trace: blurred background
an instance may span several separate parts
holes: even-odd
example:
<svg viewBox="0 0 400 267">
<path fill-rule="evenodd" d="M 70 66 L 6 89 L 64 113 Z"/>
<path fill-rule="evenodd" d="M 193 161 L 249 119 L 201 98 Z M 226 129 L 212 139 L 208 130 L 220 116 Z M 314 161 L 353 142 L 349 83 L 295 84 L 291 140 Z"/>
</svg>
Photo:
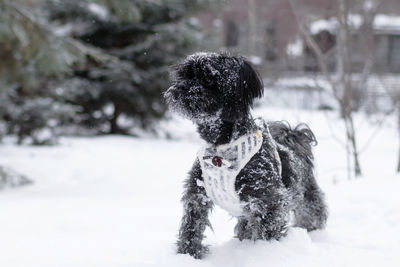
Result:
<svg viewBox="0 0 400 267">
<path fill-rule="evenodd" d="M 173 242 L 180 216 L 179 198 L 182 190 L 181 184 L 194 159 L 201 142 L 191 123 L 168 111 L 161 95 L 170 85 L 170 68 L 191 53 L 198 51 L 227 51 L 247 57 L 262 75 L 266 95 L 255 104 L 254 114 L 269 120 L 288 120 L 293 126 L 301 122 L 309 123 L 320 143 L 315 149 L 317 178 L 327 193 L 332 216 L 329 232 L 338 236 L 346 232 L 347 237 L 335 239 L 316 235 L 313 241 L 329 242 L 334 249 L 319 261 L 321 267 L 333 262 L 338 266 L 351 262 L 354 253 L 366 259 L 365 266 L 396 266 L 400 261 L 391 254 L 391 248 L 400 248 L 399 239 L 384 232 L 400 233 L 398 208 L 394 207 L 400 200 L 392 190 L 399 187 L 400 156 L 400 0 L 56 0 L 0 0 L 0 190 L 0 213 L 7 218 L 0 227 L 9 238 L 0 244 L 0 251 L 6 251 L 3 266 L 12 266 L 23 241 L 27 249 L 39 247 L 25 258 L 35 262 L 42 251 L 50 251 L 58 257 L 56 266 L 63 266 L 59 260 L 72 251 L 72 263 L 99 256 L 95 246 L 112 254 L 103 254 L 102 262 L 116 267 L 115 256 L 132 262 L 131 253 L 113 247 L 103 240 L 111 240 L 125 248 L 134 246 L 138 261 L 146 262 L 150 251 L 163 256 L 154 265 L 160 267 L 165 259 L 172 266 L 185 265 L 185 261 L 176 262 L 169 244 Z M 64 252 L 53 250 L 55 233 L 72 244 L 82 242 L 86 255 L 69 246 Z M 238 248 L 229 244 L 214 251 L 222 256 Z M 228 240 L 233 234 L 221 228 L 227 235 L 211 238 L 213 244 Z M 386 251 L 375 258 L 357 246 Z M 53 259 L 42 256 L 40 266 L 55 266 Z M 304 242 L 300 234 L 285 248 L 296 251 L 296 241 Z M 343 254 L 343 262 L 333 255 L 338 251 L 347 252 L 347 243 L 355 249 Z M 157 215 L 149 211 L 159 208 L 160 202 L 169 207 Z M 294 253 L 292 260 L 298 267 L 303 255 Z M 136 235 L 142 244 L 131 244 L 130 236 Z M 161 230 L 153 220 L 168 222 Z M 82 224 L 94 232 L 85 239 L 89 231 L 77 227 Z M 37 243 L 36 229 L 46 242 Z M 137 217 L 125 213 L 133 208 Z M 17 190 L 8 190 L 21 185 L 30 185 Z M 110 219 L 104 221 L 103 214 L 111 214 Z M 217 222 L 227 223 L 217 214 Z M 26 221 L 32 221 L 31 228 L 26 228 Z M 161 242 L 159 248 L 149 241 Z M 64 266 L 73 266 L 67 259 Z M 15 238 L 15 233 L 21 233 L 21 238 Z M 382 258 L 394 261 L 382 263 Z M 112 239 L 124 235 L 126 239 Z M 68 231 L 77 235 L 67 236 Z"/>
<path fill-rule="evenodd" d="M 282 109 L 294 115 L 287 117 L 280 115 L 273 118 L 261 113 L 267 119 L 294 119 L 295 123 L 306 120 L 298 116 L 300 110 L 312 114 L 323 114 L 328 122 L 338 118 L 338 123 L 329 125 L 331 139 L 335 139 L 341 148 L 348 179 L 362 175 L 360 155 L 373 141 L 378 132 L 390 124 L 393 130 L 400 129 L 400 4 L 398 0 L 201 0 L 68 0 L 0 0 L 0 138 L 7 144 L 44 146 L 58 145 L 61 137 L 72 136 L 90 137 L 115 134 L 141 138 L 179 139 L 192 134 L 193 128 L 176 126 L 184 123 L 168 111 L 161 94 L 169 87 L 171 67 L 189 54 L 198 51 L 225 51 L 246 56 L 256 67 L 263 78 L 265 86 L 265 97 L 257 103 L 256 107 Z M 393 158 L 397 165 L 396 170 L 400 172 L 400 160 Z M 359 124 L 368 125 L 361 134 Z M 359 135 L 371 136 L 362 142 Z M 392 147 L 398 147 L 397 137 Z M 181 129 L 190 129 L 184 135 Z M 7 179 L 3 169 L 4 184 Z"/>
<path fill-rule="evenodd" d="M 32 0 L 1 0 L 0 29 L 0 136 L 13 136 L 17 144 L 54 145 L 60 135 L 95 135 L 112 134 L 141 135 L 143 131 L 161 136 L 167 133 L 158 131 L 160 120 L 166 119 L 166 107 L 161 94 L 169 85 L 169 67 L 194 51 L 228 51 L 246 56 L 257 66 L 266 86 L 267 105 L 310 110 L 337 110 L 348 125 L 352 123 L 352 113 L 360 111 L 370 114 L 395 112 L 398 100 L 400 63 L 400 2 L 395 0 L 231 0 L 227 1 L 203 0 L 148 0 L 88 1 Z M 355 129 L 350 125 L 347 130 L 353 150 L 357 150 L 353 134 Z"/>
<path fill-rule="evenodd" d="M 400 66 L 400 2 L 395 0 L 283 0 L 232 0 L 228 1 L 198 0 L 181 1 L 175 0 L 134 1 L 126 0 L 110 1 L 2 0 L 0 20 L 0 84 L 1 92 L 0 101 L 1 135 L 14 135 L 18 144 L 55 144 L 58 136 L 71 135 L 126 134 L 136 136 L 144 130 L 154 133 L 159 121 L 165 118 L 166 110 L 161 94 L 169 85 L 169 67 L 194 51 L 228 51 L 245 55 L 255 64 L 264 79 L 269 106 L 281 106 L 294 108 L 339 110 L 345 116 L 355 110 L 369 113 L 392 112 L 397 102 L 398 75 Z"/>
</svg>

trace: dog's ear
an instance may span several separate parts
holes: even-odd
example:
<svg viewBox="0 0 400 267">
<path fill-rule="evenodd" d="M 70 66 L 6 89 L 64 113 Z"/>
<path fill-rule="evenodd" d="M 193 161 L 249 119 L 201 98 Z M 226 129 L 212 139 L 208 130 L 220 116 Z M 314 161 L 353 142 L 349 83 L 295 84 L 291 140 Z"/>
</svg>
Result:
<svg viewBox="0 0 400 267">
<path fill-rule="evenodd" d="M 238 58 L 240 59 L 237 60 L 242 61 L 241 66 L 238 73 L 238 77 L 236 85 L 230 90 L 230 96 L 226 99 L 230 99 L 225 103 L 225 107 L 223 111 L 223 115 L 224 119 L 229 120 L 235 120 L 241 117 L 246 117 L 249 113 L 250 109 L 252 106 L 255 98 L 259 98 L 263 96 L 264 88 L 262 80 L 259 74 L 247 60 Z"/>
<path fill-rule="evenodd" d="M 259 74 L 247 60 L 243 60 L 243 64 L 240 69 L 239 74 L 239 81 L 236 93 L 242 100 L 247 106 L 251 107 L 255 98 L 259 98 L 263 96 L 264 88 L 262 80 Z"/>
</svg>

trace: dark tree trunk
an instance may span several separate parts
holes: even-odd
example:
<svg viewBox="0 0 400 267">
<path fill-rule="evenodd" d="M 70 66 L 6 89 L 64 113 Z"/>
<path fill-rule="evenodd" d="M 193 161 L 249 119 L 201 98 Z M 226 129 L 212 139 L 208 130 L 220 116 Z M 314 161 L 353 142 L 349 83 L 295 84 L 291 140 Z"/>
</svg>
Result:
<svg viewBox="0 0 400 267">
<path fill-rule="evenodd" d="M 361 166 L 359 160 L 359 153 L 356 138 L 354 125 L 352 116 L 348 114 L 345 118 L 346 124 L 347 137 L 350 143 L 352 149 L 352 153 L 354 164 L 354 173 L 356 179 L 362 175 Z"/>
<path fill-rule="evenodd" d="M 400 138 L 400 107 L 399 105 L 397 109 L 398 123 L 398 128 L 399 140 Z M 399 148 L 398 162 L 397 165 L 397 173 L 400 173 L 400 146 Z"/>
<path fill-rule="evenodd" d="M 25 136 L 25 130 L 23 126 L 24 125 L 21 125 L 18 131 L 18 137 L 17 144 L 20 145 L 22 144 Z"/>
<path fill-rule="evenodd" d="M 397 167 L 397 173 L 400 173 L 400 147 L 399 149 L 399 153 Z"/>
<path fill-rule="evenodd" d="M 356 139 L 355 138 L 352 140 L 353 152 L 354 164 L 354 168 L 355 176 L 356 178 L 361 176 L 362 174 L 361 167 L 359 161 L 359 155 L 357 149 Z"/>
<path fill-rule="evenodd" d="M 118 105 L 119 104 L 114 103 L 114 112 L 113 116 L 110 121 L 110 134 L 117 134 L 121 133 L 121 129 L 119 127 L 117 122 L 118 118 L 121 113 L 120 109 Z"/>
</svg>

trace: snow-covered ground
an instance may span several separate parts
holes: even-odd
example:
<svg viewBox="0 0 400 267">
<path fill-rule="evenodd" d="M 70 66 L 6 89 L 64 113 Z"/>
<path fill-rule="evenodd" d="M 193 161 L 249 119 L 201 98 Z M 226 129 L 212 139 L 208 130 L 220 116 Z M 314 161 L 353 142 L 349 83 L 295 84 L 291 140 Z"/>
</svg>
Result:
<svg viewBox="0 0 400 267">
<path fill-rule="evenodd" d="M 61 140 L 61 146 L 41 147 L 17 146 L 7 143 L 0 147 L 0 165 L 9 166 L 30 177 L 36 183 L 22 188 L 0 192 L 0 267 L 48 267 L 87 267 L 166 266 L 171 267 L 252 266 L 400 266 L 400 177 L 394 174 L 397 157 L 398 140 L 394 120 L 389 118 L 370 145 L 365 147 L 360 159 L 365 177 L 348 181 L 346 175 L 346 158 L 340 141 L 342 137 L 341 125 L 334 113 L 311 113 L 298 111 L 258 108 L 255 113 L 269 119 L 284 119 L 294 124 L 300 121 L 309 122 L 320 143 L 315 149 L 318 180 L 326 194 L 330 210 L 330 217 L 326 230 L 309 233 L 299 228 L 291 229 L 288 236 L 279 241 L 240 242 L 233 238 L 234 219 L 217 207 L 212 215 L 214 233 L 208 230 L 206 243 L 211 245 L 211 254 L 203 260 L 195 260 L 186 255 L 176 255 L 174 244 L 182 210 L 179 200 L 182 192 L 182 182 L 192 164 L 201 141 L 197 138 L 193 126 L 188 122 L 176 118 L 165 125 L 176 139 L 166 140 L 112 136 L 89 138 L 66 138 Z M 364 147 L 376 129 L 360 115 L 356 123 L 360 134 L 360 147 Z"/>
</svg>

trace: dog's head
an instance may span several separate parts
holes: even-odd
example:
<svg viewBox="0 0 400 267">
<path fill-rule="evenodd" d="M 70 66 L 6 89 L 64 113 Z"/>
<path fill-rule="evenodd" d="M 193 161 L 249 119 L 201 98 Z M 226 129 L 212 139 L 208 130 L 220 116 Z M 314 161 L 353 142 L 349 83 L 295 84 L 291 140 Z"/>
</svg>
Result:
<svg viewBox="0 0 400 267">
<path fill-rule="evenodd" d="M 170 108 L 188 117 L 189 119 L 196 120 L 205 116 L 213 116 L 218 115 L 221 119 L 229 121 L 234 121 L 240 118 L 247 116 L 255 98 L 263 96 L 263 84 L 258 74 L 247 60 L 242 57 L 230 56 L 228 54 L 208 53 L 197 53 L 187 57 L 183 62 L 175 67 L 173 84 L 164 94 Z"/>
</svg>

